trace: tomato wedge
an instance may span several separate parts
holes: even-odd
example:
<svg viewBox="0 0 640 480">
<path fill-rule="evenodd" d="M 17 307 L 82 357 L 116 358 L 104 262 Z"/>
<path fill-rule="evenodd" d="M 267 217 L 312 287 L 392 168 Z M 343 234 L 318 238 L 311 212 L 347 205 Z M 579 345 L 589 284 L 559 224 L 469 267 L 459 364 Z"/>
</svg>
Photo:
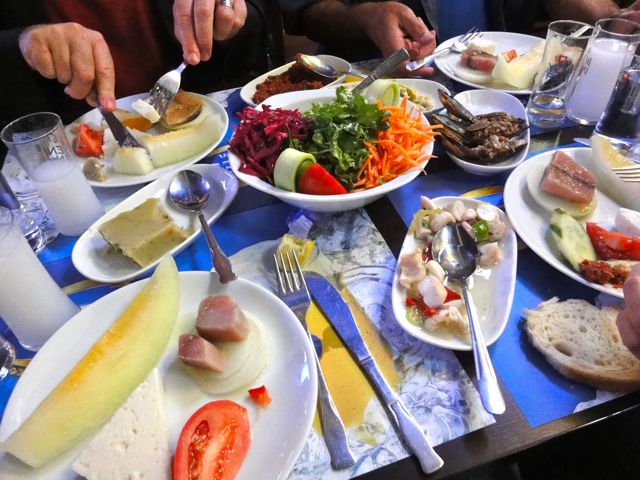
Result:
<svg viewBox="0 0 640 480">
<path fill-rule="evenodd" d="M 586 230 L 590 238 L 594 248 L 599 258 L 603 260 L 617 259 L 630 260 L 640 260 L 640 238 L 627 235 L 617 232 L 609 231 L 593 223 L 586 222 Z"/>
<path fill-rule="evenodd" d="M 266 387 L 267 386 L 262 386 L 247 390 L 251 400 L 255 402 L 260 406 L 265 407 L 269 405 L 272 400 L 269 392 Z"/>
<path fill-rule="evenodd" d="M 238 472 L 249 448 L 252 438 L 250 426 L 246 409 L 234 402 L 227 400 L 208 402 L 191 416 L 183 428 L 179 438 L 173 463 L 173 480 L 232 480 Z"/>
<path fill-rule="evenodd" d="M 75 153 L 80 156 L 86 156 L 103 157 L 103 152 L 102 148 L 103 142 L 103 132 L 92 128 L 87 124 L 84 123 L 80 125 L 75 144 Z"/>
<path fill-rule="evenodd" d="M 298 181 L 298 191 L 302 193 L 320 195 L 329 195 L 344 194 L 348 193 L 344 186 L 323 167 L 320 164 L 314 163 L 305 170 Z"/>
</svg>

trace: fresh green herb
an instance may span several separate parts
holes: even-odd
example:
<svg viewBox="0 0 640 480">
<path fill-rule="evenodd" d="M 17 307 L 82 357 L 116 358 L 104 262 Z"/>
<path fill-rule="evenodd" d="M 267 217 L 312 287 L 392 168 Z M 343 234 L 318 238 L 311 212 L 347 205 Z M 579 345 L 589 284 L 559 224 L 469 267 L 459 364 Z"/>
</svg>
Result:
<svg viewBox="0 0 640 480">
<path fill-rule="evenodd" d="M 473 228 L 477 242 L 482 242 L 488 239 L 490 234 L 488 222 L 485 220 L 480 220 L 473 224 Z"/>
<path fill-rule="evenodd" d="M 428 218 L 425 217 L 421 219 L 422 227 L 427 229 L 430 228 L 430 224 Z"/>
</svg>

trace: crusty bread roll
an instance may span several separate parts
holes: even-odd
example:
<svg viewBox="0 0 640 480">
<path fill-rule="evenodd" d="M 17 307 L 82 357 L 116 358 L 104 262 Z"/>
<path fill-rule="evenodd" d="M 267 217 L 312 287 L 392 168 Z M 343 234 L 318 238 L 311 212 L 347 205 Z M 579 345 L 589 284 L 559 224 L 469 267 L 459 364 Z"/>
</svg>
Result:
<svg viewBox="0 0 640 480">
<path fill-rule="evenodd" d="M 612 307 L 599 308 L 583 300 L 572 299 L 561 302 L 555 297 L 530 310 L 525 309 L 526 329 L 530 341 L 560 373 L 573 380 L 604 390 L 625 392 L 640 388 L 640 361 L 623 344 L 616 327 L 615 320 L 619 309 Z"/>
</svg>

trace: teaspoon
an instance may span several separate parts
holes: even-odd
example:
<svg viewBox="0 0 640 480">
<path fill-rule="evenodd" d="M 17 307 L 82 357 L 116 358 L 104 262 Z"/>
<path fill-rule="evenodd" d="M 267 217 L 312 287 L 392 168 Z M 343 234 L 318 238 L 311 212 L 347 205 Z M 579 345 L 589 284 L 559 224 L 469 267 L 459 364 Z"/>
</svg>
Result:
<svg viewBox="0 0 640 480">
<path fill-rule="evenodd" d="M 191 170 L 184 170 L 177 173 L 171 181 L 169 188 L 169 196 L 171 200 L 176 206 L 185 210 L 196 212 L 208 243 L 213 265 L 220 278 L 220 283 L 229 283 L 237 278 L 232 269 L 231 263 L 219 246 L 213 235 L 209 225 L 206 220 L 202 211 L 209 198 L 210 188 L 210 184 L 203 176 L 196 172 Z"/>
</svg>

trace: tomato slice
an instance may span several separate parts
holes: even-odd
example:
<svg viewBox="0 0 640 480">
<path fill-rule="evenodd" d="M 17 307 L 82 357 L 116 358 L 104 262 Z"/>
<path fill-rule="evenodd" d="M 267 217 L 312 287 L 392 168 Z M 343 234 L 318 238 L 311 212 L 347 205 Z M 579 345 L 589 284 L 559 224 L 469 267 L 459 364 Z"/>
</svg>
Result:
<svg viewBox="0 0 640 480">
<path fill-rule="evenodd" d="M 640 238 L 627 235 L 617 232 L 609 231 L 593 223 L 587 222 L 586 229 L 595 250 L 599 258 L 603 260 L 617 259 L 630 260 L 640 260 Z"/>
<path fill-rule="evenodd" d="M 320 164 L 314 163 L 307 168 L 301 176 L 298 182 L 298 191 L 302 193 L 320 195 L 329 195 L 344 194 L 348 193 L 344 186 L 323 167 Z"/>
<path fill-rule="evenodd" d="M 75 144 L 75 153 L 80 156 L 86 156 L 103 157 L 103 152 L 102 148 L 103 142 L 103 132 L 92 128 L 87 124 L 84 123 L 80 125 Z"/>
<path fill-rule="evenodd" d="M 238 472 L 249 448 L 252 437 L 247 410 L 236 403 L 228 400 L 221 400 L 207 403 L 193 414 L 185 424 L 179 438 L 173 463 L 173 480 L 232 480 Z"/>
<path fill-rule="evenodd" d="M 256 402 L 259 406 L 265 407 L 269 405 L 272 399 L 265 385 L 259 387 L 247 390 L 252 401 Z"/>
</svg>

